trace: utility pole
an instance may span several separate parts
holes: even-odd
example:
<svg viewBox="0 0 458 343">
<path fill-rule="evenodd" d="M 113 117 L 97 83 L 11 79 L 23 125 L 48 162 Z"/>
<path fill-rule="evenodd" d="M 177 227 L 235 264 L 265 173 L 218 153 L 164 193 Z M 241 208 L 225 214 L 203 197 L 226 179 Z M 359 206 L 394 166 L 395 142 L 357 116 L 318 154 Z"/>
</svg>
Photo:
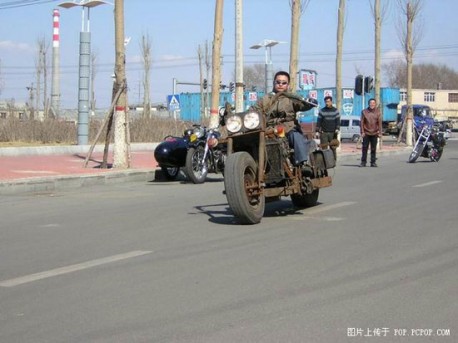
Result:
<svg viewBox="0 0 458 343">
<path fill-rule="evenodd" d="M 55 118 L 59 117 L 60 105 L 60 31 L 60 26 L 59 22 L 60 18 L 60 14 L 58 9 L 53 9 L 53 41 L 52 45 L 53 49 L 52 62 L 52 73 L 51 96 L 51 115 Z"/>
<path fill-rule="evenodd" d="M 235 29 L 236 33 L 235 42 L 235 73 L 236 77 L 235 92 L 235 108 L 236 112 L 243 112 L 244 108 L 244 98 L 243 67 L 243 39 L 242 6 L 242 0 L 235 0 Z"/>
<path fill-rule="evenodd" d="M 29 101 L 28 105 L 29 111 L 29 119 L 32 120 L 34 119 L 34 111 L 35 113 L 34 107 L 34 103 L 33 105 L 34 99 L 34 91 L 35 89 L 32 82 L 31 85 L 32 86 L 26 88 L 29 92 Z"/>
<path fill-rule="evenodd" d="M 339 111 L 342 104 L 342 64 L 343 42 L 344 29 L 345 7 L 345 0 L 339 0 L 338 19 L 337 42 L 336 65 L 336 106 Z"/>
<path fill-rule="evenodd" d="M 122 88 L 122 90 L 115 106 L 114 153 L 113 164 L 113 168 L 130 168 L 130 142 L 128 138 L 127 103 L 127 91 L 125 67 L 124 25 L 124 0 L 115 0 L 115 8 L 114 12 L 115 18 L 115 48 L 116 52 L 115 61 L 115 76 L 114 93 L 117 93 L 118 90 Z"/>
<path fill-rule="evenodd" d="M 211 99 L 210 122 L 210 127 L 215 128 L 219 125 L 219 97 L 220 93 L 219 86 L 221 79 L 221 70 L 220 61 L 222 40 L 223 26 L 223 8 L 224 0 L 216 0 L 215 12 L 214 31 L 213 47 L 212 60 L 212 95 Z"/>
<path fill-rule="evenodd" d="M 291 0 L 292 4 L 291 6 L 292 14 L 291 34 L 290 51 L 290 63 L 289 67 L 290 81 L 290 90 L 294 92 L 297 88 L 298 59 L 299 37 L 300 18 L 301 12 L 301 0 Z"/>
</svg>

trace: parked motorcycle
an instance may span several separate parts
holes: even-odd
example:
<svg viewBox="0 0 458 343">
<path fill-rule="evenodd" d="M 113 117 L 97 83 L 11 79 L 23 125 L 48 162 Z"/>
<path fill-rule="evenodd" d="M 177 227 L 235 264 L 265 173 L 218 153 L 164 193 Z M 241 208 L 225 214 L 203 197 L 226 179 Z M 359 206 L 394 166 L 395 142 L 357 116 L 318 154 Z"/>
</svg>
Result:
<svg viewBox="0 0 458 343">
<path fill-rule="evenodd" d="M 328 173 L 328 169 L 335 166 L 334 156 L 330 149 L 318 150 L 314 141 L 308 141 L 315 147 L 310 147 L 309 166 L 294 166 L 294 153 L 290 147 L 284 133 L 284 128 L 281 124 L 274 127 L 266 127 L 265 116 L 253 111 L 236 113 L 226 110 L 226 128 L 228 132 L 227 145 L 228 154 L 226 163 L 224 180 L 225 192 L 229 206 L 241 224 L 255 224 L 260 222 L 263 216 L 266 202 L 280 200 L 281 196 L 290 196 L 293 203 L 296 207 L 303 208 L 316 205 L 320 188 L 332 186 L 332 180 Z M 317 105 L 302 99 L 312 107 Z"/>
<path fill-rule="evenodd" d="M 438 162 L 442 155 L 445 144 L 446 146 L 447 130 L 443 123 L 436 123 L 432 118 L 426 117 L 414 119 L 414 128 L 417 135 L 417 140 L 409 157 L 408 162 L 413 163 L 421 156 L 429 159 L 434 162 Z"/>
<path fill-rule="evenodd" d="M 226 148 L 225 143 L 221 141 L 221 136 L 217 129 L 210 129 L 200 125 L 194 125 L 192 129 L 186 129 L 182 137 L 167 136 L 155 149 L 154 155 L 165 177 L 169 180 L 174 180 L 178 177 L 180 169 L 184 171 L 186 175 L 192 182 L 197 184 L 205 182 L 206 177 L 209 172 L 216 173 L 224 171 L 224 165 L 226 157 Z"/>
</svg>

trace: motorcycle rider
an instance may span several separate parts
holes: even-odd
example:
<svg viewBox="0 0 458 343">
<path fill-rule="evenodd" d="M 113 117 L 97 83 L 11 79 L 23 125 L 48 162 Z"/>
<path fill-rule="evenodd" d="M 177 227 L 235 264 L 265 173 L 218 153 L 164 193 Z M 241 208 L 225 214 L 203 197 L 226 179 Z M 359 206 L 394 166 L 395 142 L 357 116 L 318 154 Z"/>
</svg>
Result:
<svg viewBox="0 0 458 343">
<path fill-rule="evenodd" d="M 285 133 L 290 147 L 294 149 L 294 160 L 295 165 L 300 165 L 305 166 L 309 155 L 309 142 L 313 142 L 306 139 L 303 133 L 300 125 L 296 118 L 296 113 L 300 111 L 307 111 L 315 105 L 305 102 L 304 98 L 296 94 L 289 92 L 289 88 L 290 76 L 288 72 L 284 71 L 280 71 L 275 74 L 273 85 L 273 90 L 262 98 L 258 100 L 256 104 L 250 108 L 265 115 L 266 117 L 267 126 L 273 127 L 281 123 L 285 128 Z M 308 101 L 313 102 L 310 98 Z"/>
<path fill-rule="evenodd" d="M 369 143 L 371 147 L 370 162 L 371 167 L 377 167 L 376 160 L 376 151 L 377 141 L 380 136 L 381 138 L 382 130 L 382 116 L 380 110 L 376 106 L 376 100 L 372 97 L 368 102 L 369 106 L 361 112 L 361 118 L 360 126 L 361 130 L 361 136 L 363 140 L 362 147 L 362 155 L 361 160 L 360 167 L 365 167 L 367 162 L 367 155 Z"/>
</svg>

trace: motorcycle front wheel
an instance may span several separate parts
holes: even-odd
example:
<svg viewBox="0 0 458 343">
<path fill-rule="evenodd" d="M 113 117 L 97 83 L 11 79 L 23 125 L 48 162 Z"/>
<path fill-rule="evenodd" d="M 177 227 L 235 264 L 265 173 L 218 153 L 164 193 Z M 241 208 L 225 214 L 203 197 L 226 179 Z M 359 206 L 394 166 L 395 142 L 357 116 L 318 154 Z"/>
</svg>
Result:
<svg viewBox="0 0 458 343">
<path fill-rule="evenodd" d="M 179 174 L 180 168 L 178 167 L 174 167 L 170 168 L 166 167 L 161 167 L 162 172 L 164 176 L 167 180 L 173 181 L 176 180 Z"/>
<path fill-rule="evenodd" d="M 186 157 L 185 172 L 188 177 L 192 182 L 196 184 L 200 184 L 205 182 L 208 171 L 208 164 L 207 166 L 208 161 L 203 161 L 204 148 L 200 146 L 196 148 L 189 148 Z"/>
<path fill-rule="evenodd" d="M 265 206 L 265 198 L 263 194 L 259 192 L 257 176 L 258 176 L 258 167 L 251 155 L 246 152 L 237 152 L 228 156 L 225 167 L 225 176 L 224 181 L 226 196 L 230 207 L 234 214 L 242 224 L 256 224 L 260 222 L 264 214 Z"/>
<path fill-rule="evenodd" d="M 421 155 L 423 151 L 424 147 L 425 144 L 417 144 L 419 145 L 415 146 L 409 157 L 408 162 L 410 163 L 414 163 Z"/>
</svg>

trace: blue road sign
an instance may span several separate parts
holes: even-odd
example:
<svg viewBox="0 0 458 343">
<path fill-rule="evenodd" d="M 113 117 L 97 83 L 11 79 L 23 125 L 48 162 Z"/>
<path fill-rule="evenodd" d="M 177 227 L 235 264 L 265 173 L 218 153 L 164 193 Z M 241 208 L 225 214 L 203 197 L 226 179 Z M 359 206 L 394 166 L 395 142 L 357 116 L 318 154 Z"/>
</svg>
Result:
<svg viewBox="0 0 458 343">
<path fill-rule="evenodd" d="M 178 94 L 174 94 L 172 95 L 168 95 L 167 98 L 168 110 L 171 111 L 176 111 L 180 110 L 180 98 Z"/>
</svg>

